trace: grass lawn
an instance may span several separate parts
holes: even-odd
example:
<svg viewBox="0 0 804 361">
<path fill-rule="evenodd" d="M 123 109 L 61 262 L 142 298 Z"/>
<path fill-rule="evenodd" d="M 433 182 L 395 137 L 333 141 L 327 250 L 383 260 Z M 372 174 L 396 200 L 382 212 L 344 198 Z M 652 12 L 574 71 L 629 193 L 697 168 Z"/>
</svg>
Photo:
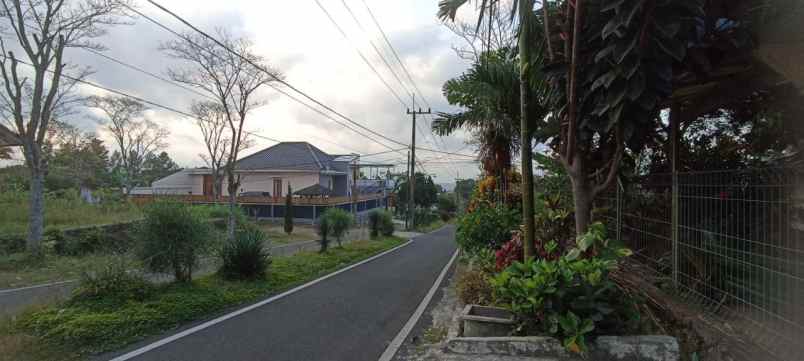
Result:
<svg viewBox="0 0 804 361">
<path fill-rule="evenodd" d="M 33 259 L 26 253 L 17 253 L 6 256 L 0 256 L 0 289 L 21 287 L 49 282 L 77 279 L 82 271 L 96 265 L 108 263 L 114 256 L 101 254 L 76 257 L 60 256 L 48 254 L 42 259 Z"/>
<path fill-rule="evenodd" d="M 289 235 L 285 233 L 283 225 L 281 223 L 271 222 L 258 222 L 257 224 L 262 231 L 267 235 L 269 240 L 272 245 L 279 245 L 312 240 L 316 240 L 319 238 L 313 226 L 309 225 L 304 225 L 294 224 L 293 232 Z"/>
<path fill-rule="evenodd" d="M 88 204 L 78 199 L 51 198 L 45 200 L 45 227 L 60 229 L 81 226 L 99 225 L 130 221 L 143 218 L 139 208 L 129 203 L 116 203 L 105 205 L 96 205 Z M 0 195 L 0 235 L 24 235 L 27 231 L 29 215 L 29 204 L 26 192 L 18 195 L 11 196 L 7 194 Z"/>
<path fill-rule="evenodd" d="M 432 232 L 442 227 L 447 224 L 449 223 L 439 219 L 427 225 L 418 225 L 415 229 L 417 232 L 426 233 Z"/>
<path fill-rule="evenodd" d="M 266 280 L 243 282 L 226 281 L 214 275 L 202 277 L 189 284 L 169 284 L 157 286 L 156 291 L 142 300 L 113 301 L 109 299 L 69 302 L 28 312 L 15 321 L 0 326 L 0 361 L 13 360 L 25 361 L 42 360 L 79 360 L 89 355 L 118 349 L 149 336 L 163 333 L 192 321 L 211 317 L 230 307 L 251 302 L 296 286 L 403 243 L 401 238 L 390 237 L 372 241 L 357 241 L 340 248 L 331 248 L 326 254 L 302 253 L 292 256 L 274 258 Z"/>
</svg>

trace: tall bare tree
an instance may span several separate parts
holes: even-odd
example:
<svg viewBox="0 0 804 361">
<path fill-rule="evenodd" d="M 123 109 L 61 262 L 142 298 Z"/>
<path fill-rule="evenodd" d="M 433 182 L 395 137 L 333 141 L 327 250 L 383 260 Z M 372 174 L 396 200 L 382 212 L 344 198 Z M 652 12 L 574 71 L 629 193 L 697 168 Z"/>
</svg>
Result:
<svg viewBox="0 0 804 361">
<path fill-rule="evenodd" d="M 88 106 L 102 110 L 105 115 L 105 130 L 111 134 L 115 141 L 118 165 L 122 168 L 122 181 L 125 188 L 126 195 L 130 195 L 133 188 L 138 185 L 145 160 L 150 156 L 166 147 L 165 139 L 169 134 L 168 130 L 143 117 L 143 112 L 147 109 L 142 103 L 122 96 L 93 96 L 88 99 Z"/>
<path fill-rule="evenodd" d="M 228 124 L 225 109 L 218 103 L 210 102 L 198 102 L 193 104 L 191 112 L 197 119 L 196 123 L 202 134 L 206 149 L 206 154 L 200 154 L 201 158 L 210 169 L 213 185 L 212 190 L 213 198 L 216 199 L 222 194 L 222 176 L 221 171 L 227 158 L 230 142 L 227 132 Z"/>
<path fill-rule="evenodd" d="M 4 85 L 0 94 L 3 116 L 21 139 L 25 162 L 31 173 L 30 188 L 30 214 L 27 247 L 33 254 L 39 254 L 44 222 L 44 176 L 46 172 L 46 163 L 42 150 L 50 122 L 66 112 L 68 106 L 76 100 L 72 91 L 77 80 L 88 75 L 88 69 L 80 69 L 74 76 L 65 76 L 65 71 L 71 68 L 63 59 L 66 48 L 91 48 L 102 51 L 102 46 L 92 41 L 104 34 L 107 26 L 121 23 L 121 17 L 126 15 L 127 0 L 0 0 L 0 15 L 5 21 L 5 28 L 0 41 L 1 58 L 0 65 Z M 15 53 L 14 49 L 20 50 L 21 56 Z M 21 68 L 20 63 L 31 68 Z"/>
<path fill-rule="evenodd" d="M 163 43 L 160 48 L 171 57 L 184 61 L 185 66 L 168 69 L 168 74 L 174 80 L 197 88 L 213 96 L 222 109 L 226 120 L 229 143 L 223 167 L 226 175 L 230 212 L 227 229 L 229 238 L 234 239 L 236 225 L 235 215 L 236 197 L 242 177 L 236 171 L 236 162 L 241 151 L 245 148 L 247 134 L 244 129 L 249 111 L 265 103 L 255 97 L 255 92 L 262 86 L 275 81 L 281 76 L 278 71 L 268 68 L 263 57 L 256 55 L 253 51 L 253 42 L 247 38 L 236 38 L 224 30 L 218 29 L 215 36 L 229 51 L 202 34 L 190 33 L 183 35 L 182 39 Z M 260 70 L 251 64 L 260 65 Z M 269 69 L 268 74 L 261 69 Z"/>
</svg>

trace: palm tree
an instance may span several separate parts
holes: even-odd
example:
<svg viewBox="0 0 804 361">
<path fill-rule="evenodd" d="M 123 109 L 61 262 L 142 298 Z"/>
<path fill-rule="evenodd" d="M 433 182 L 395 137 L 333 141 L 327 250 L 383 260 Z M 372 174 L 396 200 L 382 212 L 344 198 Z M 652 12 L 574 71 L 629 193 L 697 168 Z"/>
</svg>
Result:
<svg viewBox="0 0 804 361">
<path fill-rule="evenodd" d="M 511 168 L 513 155 L 520 149 L 519 73 L 513 53 L 508 48 L 482 54 L 477 62 L 461 76 L 447 81 L 442 90 L 450 103 L 466 109 L 456 113 L 439 113 L 433 124 L 433 129 L 439 136 L 446 136 L 460 129 L 471 131 L 479 144 L 480 159 L 486 174 L 496 176 L 502 174 Z"/>
<path fill-rule="evenodd" d="M 531 145 L 533 134 L 530 125 L 538 118 L 534 108 L 542 106 L 533 101 L 533 84 L 541 83 L 541 80 L 533 81 L 534 77 L 538 72 L 532 70 L 538 63 L 538 55 L 542 43 L 534 35 L 535 26 L 538 22 L 533 11 L 534 0 L 518 0 L 512 8 L 511 19 L 516 18 L 512 15 L 518 14 L 519 23 L 518 64 L 519 92 L 518 96 L 511 97 L 510 101 L 519 101 L 519 122 L 520 144 L 525 145 L 520 147 L 522 164 L 522 219 L 524 234 L 523 246 L 525 258 L 531 257 L 533 253 L 534 240 L 533 185 L 533 165 Z M 468 0 L 444 0 L 439 3 L 438 15 L 443 19 L 454 19 L 459 7 L 465 4 Z M 495 11 L 499 10 L 499 0 L 481 0 L 480 8 L 481 12 L 477 25 L 479 29 L 484 23 L 484 19 L 493 19 Z M 493 26 L 491 21 L 485 21 L 489 26 Z M 547 112 L 542 112 L 542 117 Z"/>
</svg>

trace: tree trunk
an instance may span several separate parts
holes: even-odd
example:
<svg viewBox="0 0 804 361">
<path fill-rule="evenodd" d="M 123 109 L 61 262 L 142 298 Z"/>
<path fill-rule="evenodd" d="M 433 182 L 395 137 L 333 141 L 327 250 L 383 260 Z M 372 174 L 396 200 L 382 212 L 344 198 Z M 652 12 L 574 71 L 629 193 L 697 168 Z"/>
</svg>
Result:
<svg viewBox="0 0 804 361">
<path fill-rule="evenodd" d="M 229 215 L 227 225 L 227 235 L 229 240 L 232 241 L 235 239 L 236 221 L 235 213 L 236 211 L 236 196 L 239 183 L 231 173 L 232 171 L 227 170 L 228 176 L 228 184 L 227 188 L 228 192 L 229 208 Z"/>
<path fill-rule="evenodd" d="M 594 195 L 592 184 L 589 182 L 585 161 L 579 152 L 575 152 L 574 159 L 569 175 L 571 180 L 574 200 L 576 237 L 586 233 L 591 222 L 591 214 Z"/>
<path fill-rule="evenodd" d="M 26 246 L 29 252 L 34 255 L 41 255 L 41 241 L 43 233 L 44 223 L 44 173 L 40 166 L 32 165 L 31 169 L 30 192 L 29 228 Z"/>
<path fill-rule="evenodd" d="M 529 69 L 531 40 L 529 35 L 528 26 L 533 7 L 533 0 L 519 0 L 520 27 L 522 30 L 519 38 L 520 60 L 520 72 L 521 120 L 521 143 L 522 191 L 523 230 L 524 234 L 523 245 L 524 259 L 534 256 L 534 230 L 535 226 L 534 219 L 533 174 L 531 147 L 531 135 L 529 127 L 530 115 L 528 111 L 530 98 L 530 89 L 528 77 Z"/>
</svg>

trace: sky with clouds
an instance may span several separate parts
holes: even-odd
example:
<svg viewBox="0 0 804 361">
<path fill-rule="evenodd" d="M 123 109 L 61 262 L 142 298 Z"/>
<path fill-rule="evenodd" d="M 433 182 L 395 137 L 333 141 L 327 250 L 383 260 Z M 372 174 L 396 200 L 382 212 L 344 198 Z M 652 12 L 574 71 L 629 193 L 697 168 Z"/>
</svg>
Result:
<svg viewBox="0 0 804 361">
<path fill-rule="evenodd" d="M 388 137 L 406 144 L 410 143 L 411 119 L 403 107 L 354 50 L 356 46 L 409 106 L 411 97 L 405 93 L 411 86 L 370 17 L 362 0 L 344 0 L 359 20 L 362 30 L 352 18 L 341 0 L 319 0 L 350 38 L 346 40 L 313 0 L 277 1 L 229 0 L 225 1 L 162 0 L 161 4 L 208 32 L 222 27 L 235 35 L 249 37 L 254 41 L 254 51 L 265 58 L 271 66 L 281 71 L 289 83 L 359 123 Z M 462 42 L 442 25 L 436 16 L 438 0 L 364 0 L 377 19 L 433 111 L 455 111 L 441 94 L 441 87 L 445 81 L 460 74 L 470 65 L 456 56 L 450 45 Z M 247 121 L 248 131 L 283 141 L 307 141 L 330 153 L 375 153 L 389 150 L 314 112 L 266 87 L 258 95 L 269 104 L 252 112 Z M 99 84 L 182 110 L 188 110 L 193 101 L 204 99 L 186 90 L 139 73 L 82 50 L 70 49 L 67 55 L 70 62 L 91 66 L 96 71 L 89 79 Z M 158 50 L 160 42 L 174 39 L 172 35 L 143 18 L 136 18 L 132 25 L 118 26 L 98 40 L 108 48 L 105 54 L 154 73 L 166 76 L 167 67 L 176 63 Z M 199 155 L 204 150 L 201 134 L 192 120 L 170 112 L 151 108 L 146 116 L 170 129 L 167 152 L 183 167 L 203 166 Z M 479 174 L 478 166 L 460 157 L 449 157 L 427 152 L 417 152 L 426 172 L 435 174 L 437 183 L 450 183 L 458 173 L 462 179 Z M 418 122 L 422 132 L 417 132 L 417 146 L 474 155 L 476 147 L 466 143 L 467 135 L 462 132 L 440 139 L 429 131 L 430 117 L 419 117 Z M 176 30 L 187 31 L 186 27 L 146 2 L 139 2 L 139 10 Z M 88 130 L 98 129 L 98 123 L 94 115 L 73 116 L 70 122 Z M 406 159 L 402 152 L 366 158 L 365 161 L 400 163 Z M 371 46 L 369 40 L 373 41 L 406 85 L 401 86 Z M 244 153 L 249 154 L 275 143 L 255 137 L 256 144 Z M 102 94 L 99 90 L 86 88 L 81 91 Z M 417 98 L 417 106 L 426 106 Z"/>
</svg>

